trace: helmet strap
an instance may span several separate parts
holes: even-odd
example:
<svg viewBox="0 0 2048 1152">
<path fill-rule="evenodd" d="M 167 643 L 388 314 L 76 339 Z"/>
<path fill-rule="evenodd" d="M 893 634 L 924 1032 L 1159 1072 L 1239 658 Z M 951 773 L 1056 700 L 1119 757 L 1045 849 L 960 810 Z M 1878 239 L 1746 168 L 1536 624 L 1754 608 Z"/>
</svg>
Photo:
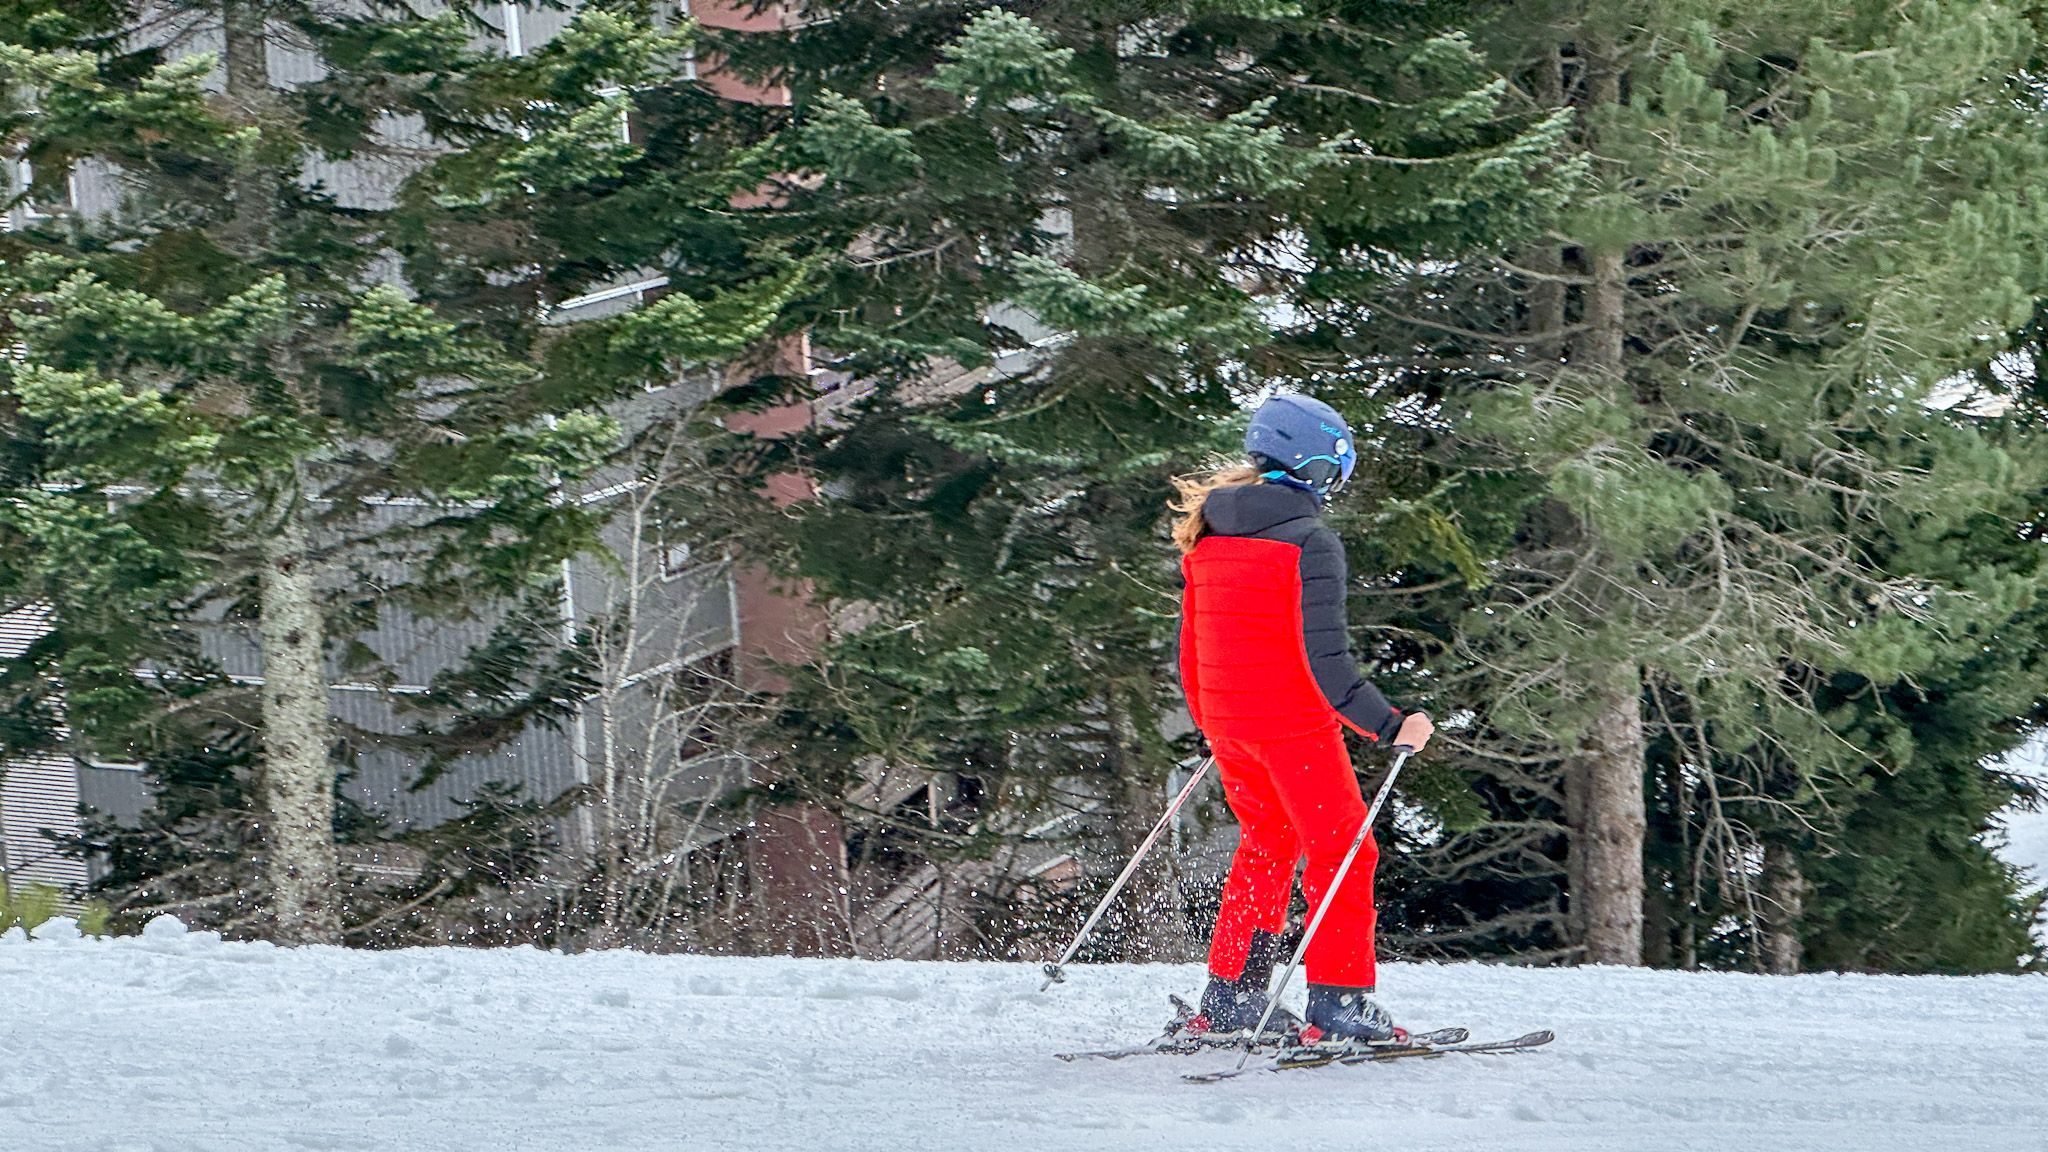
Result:
<svg viewBox="0 0 2048 1152">
<path fill-rule="evenodd" d="M 1316 497 L 1319 501 L 1327 499 L 1327 494 L 1285 470 L 1275 469 L 1261 473 L 1261 479 L 1302 490 Z"/>
</svg>

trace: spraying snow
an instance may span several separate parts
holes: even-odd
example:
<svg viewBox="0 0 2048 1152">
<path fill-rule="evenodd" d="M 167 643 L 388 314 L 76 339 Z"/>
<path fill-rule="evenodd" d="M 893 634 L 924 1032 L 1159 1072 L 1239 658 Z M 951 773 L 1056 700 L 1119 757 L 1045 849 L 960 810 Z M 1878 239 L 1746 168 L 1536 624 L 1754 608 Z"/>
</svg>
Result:
<svg viewBox="0 0 2048 1152">
<path fill-rule="evenodd" d="M 1148 1039 L 1168 1014 L 1164 993 L 1199 989 L 1198 967 L 1082 966 L 1044 995 L 1032 965 L 839 961 L 428 949 L 386 953 L 225 943 L 161 919 L 141 938 L 87 941 L 55 922 L 35 942 L 0 942 L 8 1026 L 0 1037 L 0 1122 L 7 1146 L 43 1150 L 446 1150 L 671 1149 L 707 1152 L 1137 1149 L 1641 1150 L 1646 1149 L 2042 1149 L 2048 1135 L 2048 978 L 1752 977 L 1748 975 L 1391 964 L 1381 970 L 1381 998 L 1412 1028 L 1465 1024 L 1482 1040 L 1553 1027 L 1559 1040 L 1538 1053 L 1306 1070 L 1196 1087 L 1180 1073 L 1235 1062 L 1229 1053 L 1062 1064 L 1052 1052 Z"/>
</svg>

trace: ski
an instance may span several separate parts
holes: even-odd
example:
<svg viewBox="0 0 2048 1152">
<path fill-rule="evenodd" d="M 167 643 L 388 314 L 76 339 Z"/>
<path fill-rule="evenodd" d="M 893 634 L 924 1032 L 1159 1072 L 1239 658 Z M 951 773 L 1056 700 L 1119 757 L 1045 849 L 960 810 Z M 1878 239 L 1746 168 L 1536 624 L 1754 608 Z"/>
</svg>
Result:
<svg viewBox="0 0 2048 1152">
<path fill-rule="evenodd" d="M 1460 1044 L 1468 1040 L 1470 1034 L 1468 1029 L 1460 1027 L 1452 1027 L 1411 1035 L 1406 1043 L 1410 1045 L 1429 1045 L 1436 1046 Z"/>
<path fill-rule="evenodd" d="M 1197 1083 L 1213 1083 L 1256 1072 L 1322 1067 L 1332 1064 L 1353 1064 L 1390 1061 L 1415 1057 L 1438 1057 L 1453 1053 L 1509 1053 L 1529 1050 L 1549 1044 L 1555 1037 L 1552 1031 L 1540 1030 L 1507 1040 L 1471 1043 L 1423 1043 L 1415 1036 L 1406 1042 L 1382 1045 L 1312 1046 L 1289 1049 L 1262 1063 L 1205 1073 L 1183 1075 L 1183 1079 Z"/>
<path fill-rule="evenodd" d="M 1336 1061 L 1341 1064 L 1354 1064 L 1372 1062 L 1387 1062 L 1412 1057 L 1437 1058 L 1450 1053 L 1486 1054 L 1491 1053 L 1510 1053 L 1529 1050 L 1548 1044 L 1555 1038 L 1553 1033 L 1543 1030 L 1507 1040 L 1475 1043 L 1460 1043 L 1435 1046 L 1405 1047 L 1389 1053 L 1364 1052 L 1347 1054 Z"/>
<path fill-rule="evenodd" d="M 1170 996 L 1176 1015 L 1160 1036 L 1146 1044 L 1123 1048 L 1056 1053 L 1056 1058 L 1069 1062 L 1085 1059 L 1118 1060 L 1136 1056 L 1155 1055 L 1188 1055 L 1210 1050 L 1241 1048 L 1244 1034 L 1191 1032 L 1188 1028 L 1198 1015 L 1196 1009 L 1178 996 Z M 1468 1039 L 1469 1031 L 1463 1028 L 1447 1028 L 1410 1036 L 1405 1045 L 1436 1047 L 1459 1044 Z M 1254 1051 L 1278 1048 L 1297 1041 L 1290 1035 L 1275 1036 L 1254 1046 Z"/>
<path fill-rule="evenodd" d="M 1136 1056 L 1157 1055 L 1189 1055 L 1210 1050 L 1239 1050 L 1242 1046 L 1242 1034 L 1209 1035 L 1165 1035 L 1149 1044 L 1124 1048 L 1056 1053 L 1056 1058 L 1069 1062 L 1085 1059 L 1118 1060 Z M 1446 1028 L 1410 1037 L 1408 1044 L 1437 1047 L 1460 1044 L 1470 1036 L 1468 1030 L 1461 1028 Z M 1277 1037 L 1254 1046 L 1254 1051 L 1281 1047 L 1282 1039 Z"/>
<path fill-rule="evenodd" d="M 1369 1062 L 1384 1062 L 1413 1057 L 1438 1057 L 1452 1052 L 1475 1053 L 1493 1053 L 1522 1051 L 1545 1045 L 1554 1040 L 1554 1033 L 1544 1030 L 1508 1040 L 1473 1043 L 1428 1044 L 1412 1042 L 1383 1049 L 1371 1046 L 1339 1048 L 1332 1059 L 1303 1063 L 1288 1062 L 1288 1067 L 1314 1067 L 1329 1063 L 1354 1064 Z"/>
</svg>

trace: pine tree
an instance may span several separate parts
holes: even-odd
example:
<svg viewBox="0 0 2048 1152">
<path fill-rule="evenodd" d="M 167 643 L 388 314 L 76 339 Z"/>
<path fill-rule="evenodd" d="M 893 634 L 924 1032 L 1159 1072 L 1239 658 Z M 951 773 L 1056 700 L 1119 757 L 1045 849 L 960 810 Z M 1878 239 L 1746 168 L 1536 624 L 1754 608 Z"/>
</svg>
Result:
<svg viewBox="0 0 2048 1152">
<path fill-rule="evenodd" d="M 752 346 L 801 276 L 730 254 L 714 275 L 677 276 L 673 293 L 650 309 L 592 324 L 551 330 L 545 305 L 680 239 L 645 234 L 611 266 L 550 228 L 643 217 L 647 195 L 673 196 L 701 216 L 736 179 L 717 162 L 694 196 L 678 196 L 676 166 L 642 165 L 647 151 L 619 132 L 637 91 L 686 85 L 685 39 L 655 25 L 645 5 L 590 9 L 545 49 L 511 60 L 478 34 L 486 27 L 471 7 L 380 4 L 350 15 L 319 4 L 247 2 L 38 12 L 25 41 L 0 47 L 8 140 L 35 164 L 30 197 L 52 202 L 74 165 L 94 163 L 117 176 L 127 201 L 112 215 L 59 214 L 6 237 L 0 279 L 15 354 L 0 370 L 7 415 L 6 596 L 49 606 L 54 630 L 14 671 L 25 733 L 194 777 L 215 802 L 254 769 L 259 821 L 229 817 L 228 861 L 261 843 L 272 934 L 288 942 L 336 941 L 342 928 L 335 860 L 338 730 L 327 699 L 333 678 L 392 684 L 394 659 L 362 641 L 392 609 L 426 619 L 502 618 L 495 639 L 409 707 L 425 725 L 411 743 L 436 758 L 505 742 L 529 722 L 560 716 L 580 692 L 574 656 L 553 643 L 553 578 L 564 558 L 596 548 L 603 509 L 563 495 L 621 451 L 620 427 L 601 406 Z M 408 179 L 389 205 L 346 204 L 314 179 L 315 161 L 406 157 L 391 123 L 416 125 Z M 207 640 L 222 624 L 247 623 L 260 654 L 261 684 L 231 674 Z M 271 74 L 271 62 L 296 52 L 319 79 L 288 85 Z M 178 56 L 166 31 L 216 40 L 220 53 Z M 150 35 L 121 35 L 146 16 Z"/>
<path fill-rule="evenodd" d="M 1163 528 L 1168 477 L 1233 450 L 1241 406 L 1305 351 L 1289 344 L 1284 308 L 1301 287 L 1300 229 L 1324 215 L 1416 233 L 1435 219 L 1481 231 L 1542 183 L 1561 118 L 1501 116 L 1492 78 L 1456 32 L 1381 6 L 1174 10 L 1063 3 L 1020 11 L 833 5 L 781 42 L 723 44 L 735 68 L 776 69 L 794 93 L 796 156 L 786 167 L 822 178 L 783 189 L 785 226 L 837 246 L 813 308 L 815 344 L 871 396 L 810 448 L 824 496 L 795 519 L 791 563 L 852 620 L 813 675 L 799 674 L 784 719 L 804 775 L 787 785 L 844 808 L 862 825 L 855 854 L 875 865 L 927 862 L 1003 917 L 942 946 L 1002 951 L 1015 929 L 1012 855 L 1049 811 L 1097 812 L 1078 827 L 1103 834 L 1101 859 L 1129 853 L 1158 810 L 1167 773 L 1190 749 L 1162 731 L 1178 704 L 1169 667 L 1176 578 Z M 1188 930 L 1166 871 L 1140 879 L 1119 937 L 1131 956 L 1184 956 Z M 1413 152 L 1435 166 L 1426 181 L 1366 157 Z M 888 779 L 924 780 L 924 804 L 898 804 Z"/>
<path fill-rule="evenodd" d="M 1854 851 L 1826 830 L 1870 768 L 1905 769 L 1900 748 L 1852 731 L 1833 693 L 1882 700 L 1996 633 L 2032 596 L 2032 559 L 1962 567 L 1900 546 L 1900 540 L 1957 540 L 2015 519 L 2004 485 L 2031 485 L 2034 445 L 1999 446 L 1920 403 L 1938 380 L 1980 361 L 1987 341 L 2023 319 L 2042 276 L 2031 181 L 2038 146 L 2013 92 L 2030 43 L 2026 27 L 1998 4 L 1927 4 L 1888 9 L 1520 4 L 1474 34 L 1533 106 L 1571 109 L 1588 185 L 1536 240 L 1440 254 L 1436 265 L 1397 268 L 1383 304 L 1332 327 L 1394 377 L 1382 405 L 1414 404 L 1430 418 L 1391 439 L 1395 531 L 1366 538 L 1390 593 L 1378 621 L 1430 660 L 1441 711 L 1471 717 L 1449 740 L 1475 789 L 1443 788 L 1444 835 L 1421 868 L 1492 869 L 1463 892 L 1468 912 L 1532 947 L 1614 964 L 1642 961 L 1645 903 L 1657 914 L 1655 955 L 1668 959 L 1677 922 L 1736 913 L 1750 933 L 1770 919 L 1760 887 L 1799 890 L 1787 850 Z M 1644 884 L 1646 764 L 1667 825 L 1657 885 Z M 1416 909 L 1452 940 L 1473 929 L 1454 908 Z M 1332 275 L 1384 283 L 1386 267 L 1354 260 Z M 1740 890 L 1703 900 L 1702 870 Z M 1566 905 L 1545 872 L 1564 854 Z"/>
</svg>

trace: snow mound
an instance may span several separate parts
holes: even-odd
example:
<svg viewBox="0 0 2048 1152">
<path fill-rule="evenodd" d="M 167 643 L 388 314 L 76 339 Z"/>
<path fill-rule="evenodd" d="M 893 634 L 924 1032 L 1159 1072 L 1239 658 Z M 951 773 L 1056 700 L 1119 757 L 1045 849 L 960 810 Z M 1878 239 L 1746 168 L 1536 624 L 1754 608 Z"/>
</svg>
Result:
<svg viewBox="0 0 2048 1152">
<path fill-rule="evenodd" d="M 1636 1151 L 1690 1149 L 2044 1149 L 2048 1133 L 2048 978 L 1766 977 L 1629 970 L 1383 965 L 1380 997 L 1412 1028 L 1465 1024 L 1482 1040 L 1553 1027 L 1559 1040 L 1537 1053 L 1319 1069 L 1191 1086 L 1179 1074 L 1233 1062 L 1228 1053 L 1062 1064 L 1051 1053 L 1141 1041 L 1166 1018 L 1165 993 L 1198 989 L 1198 967 L 1083 966 L 1043 996 L 1032 966 L 421 949 L 387 953 L 238 944 L 157 921 L 140 937 L 95 941 L 53 921 L 33 940 L 0 944 L 7 1027 L 0 1031 L 0 1125 L 7 1147 L 46 1150 L 686 1150 L 696 1152 L 1139 1149 Z"/>
</svg>

